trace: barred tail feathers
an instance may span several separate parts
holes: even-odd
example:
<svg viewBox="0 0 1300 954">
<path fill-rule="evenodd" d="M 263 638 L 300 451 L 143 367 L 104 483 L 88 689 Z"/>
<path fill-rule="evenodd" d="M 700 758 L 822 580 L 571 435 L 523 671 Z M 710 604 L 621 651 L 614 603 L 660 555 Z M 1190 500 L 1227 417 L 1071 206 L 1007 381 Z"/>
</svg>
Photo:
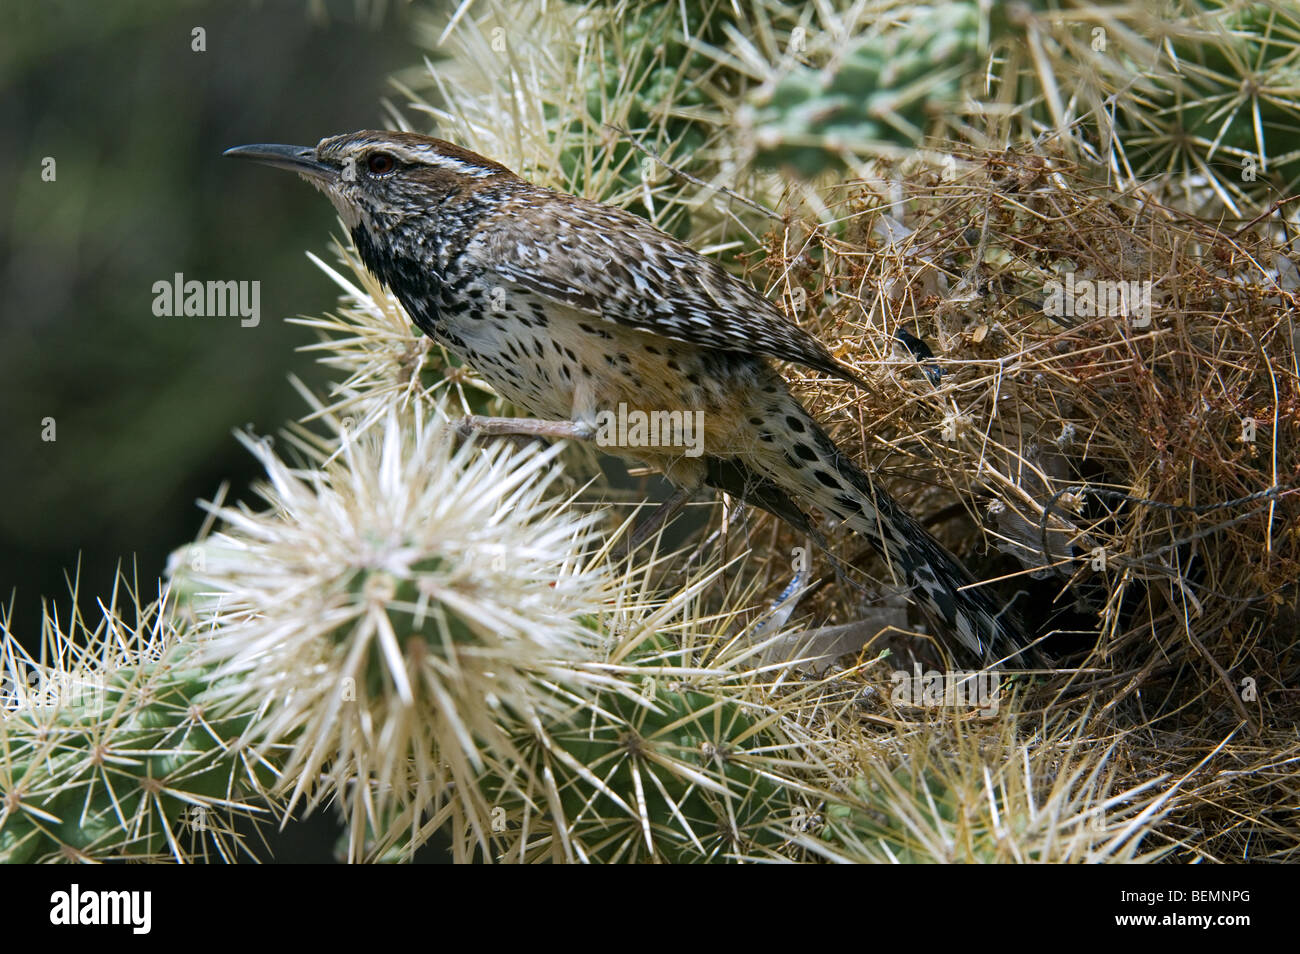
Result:
<svg viewBox="0 0 1300 954">
<path fill-rule="evenodd" d="M 1005 658 L 1012 662 L 1027 663 L 1022 651 L 1029 642 L 1013 613 L 979 588 L 960 589 L 976 581 L 965 567 L 843 452 L 788 393 L 762 438 L 761 451 L 751 465 L 797 501 L 815 507 L 845 524 L 874 544 L 896 575 L 906 582 L 925 615 L 986 664 Z"/>
</svg>

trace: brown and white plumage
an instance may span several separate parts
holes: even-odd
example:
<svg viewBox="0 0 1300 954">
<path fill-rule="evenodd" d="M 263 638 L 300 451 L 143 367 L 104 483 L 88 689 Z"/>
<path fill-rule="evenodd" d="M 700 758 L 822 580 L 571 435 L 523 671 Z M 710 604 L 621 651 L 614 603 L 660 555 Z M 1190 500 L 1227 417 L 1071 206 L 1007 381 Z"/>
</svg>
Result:
<svg viewBox="0 0 1300 954">
<path fill-rule="evenodd" d="M 693 345 L 724 350 L 740 350 L 801 364 L 862 384 L 852 371 L 837 361 L 819 340 L 793 323 L 766 298 L 719 266 L 632 213 L 579 198 L 537 208 L 531 186 L 480 221 L 480 230 L 466 248 L 467 257 L 505 284 L 539 294 L 604 321 Z M 522 217 L 530 227 L 521 235 L 516 223 Z"/>
<path fill-rule="evenodd" d="M 491 160 L 440 140 L 408 133 L 364 131 L 323 140 L 317 147 L 249 146 L 231 152 L 298 171 L 326 193 L 342 216 L 366 265 L 397 294 L 419 327 L 475 369 L 511 402 L 539 418 L 592 427 L 601 411 L 704 412 L 703 456 L 691 457 L 672 447 L 608 448 L 659 467 L 679 488 L 710 486 L 736 494 L 802 527 L 811 526 L 802 508 L 816 507 L 872 541 L 936 627 L 983 663 L 1015 656 L 1027 643 L 1014 618 L 976 588 L 964 567 L 838 448 L 791 394 L 768 359 L 790 361 L 866 385 L 763 296 L 713 262 L 631 213 L 532 185 Z"/>
</svg>

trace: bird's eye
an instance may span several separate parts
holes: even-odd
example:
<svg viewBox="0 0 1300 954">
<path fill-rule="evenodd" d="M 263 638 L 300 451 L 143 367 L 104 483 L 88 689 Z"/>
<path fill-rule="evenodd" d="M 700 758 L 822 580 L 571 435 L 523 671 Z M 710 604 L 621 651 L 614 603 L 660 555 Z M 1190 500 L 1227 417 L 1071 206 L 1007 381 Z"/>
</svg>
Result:
<svg viewBox="0 0 1300 954">
<path fill-rule="evenodd" d="M 393 157 L 389 154 L 381 152 L 377 152 L 369 155 L 367 159 L 367 167 L 370 173 L 376 175 L 385 175 L 393 172 L 396 167 L 396 162 Z"/>
</svg>

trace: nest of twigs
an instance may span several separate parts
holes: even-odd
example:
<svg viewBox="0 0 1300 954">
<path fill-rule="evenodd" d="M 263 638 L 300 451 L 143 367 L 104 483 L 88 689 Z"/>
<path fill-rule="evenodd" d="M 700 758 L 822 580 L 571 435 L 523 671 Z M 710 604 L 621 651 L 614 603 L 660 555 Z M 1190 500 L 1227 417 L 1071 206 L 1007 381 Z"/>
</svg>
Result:
<svg viewBox="0 0 1300 954">
<path fill-rule="evenodd" d="M 838 183 L 816 215 L 793 212 L 771 233 L 766 261 L 750 276 L 875 386 L 869 393 L 809 379 L 804 394 L 844 448 L 867 462 L 881 480 L 1027 619 L 1058 668 L 1042 675 L 1024 701 L 1028 711 L 1078 707 L 1095 736 L 1122 736 L 1132 785 L 1157 772 L 1180 778 L 1177 804 L 1160 829 L 1185 856 L 1224 860 L 1300 856 L 1298 711 L 1296 590 L 1300 569 L 1300 370 L 1297 365 L 1299 278 L 1291 262 L 1278 208 L 1252 222 L 1207 224 L 1171 208 L 1154 191 L 1121 191 L 1064 159 L 1029 153 L 998 153 L 888 169 L 882 177 Z M 800 609 L 836 621 L 862 616 L 862 588 L 823 585 Z M 844 538 L 838 556 L 864 572 L 868 594 L 888 591 L 888 572 L 860 542 Z M 786 531 L 761 521 L 753 531 L 768 536 L 773 587 L 789 579 Z"/>
</svg>

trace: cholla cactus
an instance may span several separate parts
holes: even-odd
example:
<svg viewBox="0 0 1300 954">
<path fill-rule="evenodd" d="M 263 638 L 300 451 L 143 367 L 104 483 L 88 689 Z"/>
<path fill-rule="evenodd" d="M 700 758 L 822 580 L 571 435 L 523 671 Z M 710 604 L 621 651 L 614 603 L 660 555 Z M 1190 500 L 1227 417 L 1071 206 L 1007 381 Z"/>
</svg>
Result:
<svg viewBox="0 0 1300 954">
<path fill-rule="evenodd" d="M 829 37 L 831 65 L 808 67 L 796 59 L 773 65 L 773 72 L 737 116 L 742 135 L 752 137 L 755 159 L 761 164 L 793 169 L 807 178 L 841 165 L 844 157 L 891 146 L 914 148 L 934 125 L 936 106 L 958 100 L 963 82 L 977 62 L 980 19 L 977 3 L 950 3 L 935 9 L 914 8 L 913 15 L 895 24 L 881 23 L 863 35 L 842 34 Z"/>
<path fill-rule="evenodd" d="M 799 774 L 810 775 L 817 756 L 790 739 L 784 728 L 785 713 L 779 695 L 759 703 L 761 675 L 751 668 L 715 660 L 708 666 L 687 664 L 692 654 L 665 636 L 624 639 L 617 648 L 636 646 L 608 670 L 615 681 L 550 725 L 535 724 L 518 739 L 518 747 L 530 770 L 531 786 L 512 788 L 489 776 L 483 783 L 494 794 L 499 858 L 506 861 L 711 862 L 773 856 L 789 841 L 794 818 L 807 817 Z"/>
<path fill-rule="evenodd" d="M 1191 34 L 1172 44 L 1173 54 L 1149 95 L 1119 99 L 1121 126 L 1114 141 L 1115 163 L 1138 177 L 1168 176 L 1171 191 L 1196 210 L 1212 197 L 1237 216 L 1293 193 L 1300 174 L 1300 10 L 1290 5 L 1266 3 L 1217 2 L 1181 5 Z"/>
<path fill-rule="evenodd" d="M 345 792 L 353 839 L 350 856 L 360 857 L 366 827 L 391 840 L 395 817 L 417 828 L 429 816 L 458 813 L 483 838 L 489 813 L 475 781 L 484 768 L 520 762 L 510 735 L 518 722 L 530 723 L 561 707 L 558 695 L 581 696 L 590 677 L 567 664 L 589 655 L 598 637 L 589 624 L 607 599 L 610 580 L 602 566 L 599 512 L 580 513 L 547 492 L 557 476 L 556 450 L 457 442 L 451 427 L 390 412 L 380 425 L 355 436 L 343 434 L 334 455 L 309 450 L 312 466 L 294 470 L 261 441 L 245 440 L 267 469 L 266 511 L 227 506 L 216 511 L 223 524 L 200 548 L 184 574 L 194 613 L 205 634 L 199 655 L 225 679 L 229 697 L 265 707 L 249 734 L 264 745 L 287 744 L 282 776 L 290 804 Z"/>
<path fill-rule="evenodd" d="M 684 167 L 697 178 L 749 194 L 748 171 L 731 163 L 727 111 L 751 81 L 731 65 L 719 67 L 711 61 L 712 52 L 722 49 L 740 21 L 731 0 L 620 0 L 614 3 L 557 3 L 525 8 L 499 0 L 483 1 L 421 20 L 416 37 L 442 60 L 399 77 L 414 109 L 432 115 L 439 134 L 492 157 L 537 183 L 634 209 L 668 231 L 703 244 L 725 246 L 735 241 L 738 205 L 718 201 L 718 190 L 675 177 L 663 163 Z"/>
<path fill-rule="evenodd" d="M 213 505 L 217 532 L 175 554 L 169 597 L 137 610 L 133 629 L 114 605 L 95 633 L 52 631 L 40 666 L 7 635 L 2 649 L 7 685 L 0 738 L 4 748 L 0 856 L 8 860 L 192 857 L 211 842 L 226 859 L 238 855 L 231 815 L 286 815 L 298 803 L 342 802 L 349 826 L 349 859 L 404 859 L 438 827 L 449 828 L 461 860 L 480 854 L 505 860 L 725 860 L 777 854 L 789 841 L 790 818 L 801 813 L 817 756 L 790 738 L 783 704 L 767 682 L 788 667 L 752 668 L 763 648 L 749 646 L 738 610 L 703 616 L 697 602 L 717 578 L 717 569 L 692 578 L 665 601 L 645 566 L 615 575 L 606 562 L 599 512 L 582 513 L 549 492 L 557 475 L 556 449 L 457 441 L 449 426 L 389 413 L 377 428 L 323 442 L 334 454 L 298 442 L 306 466 L 290 467 L 265 441 L 243 438 L 267 469 L 266 510 Z M 34 670 L 63 690 L 48 704 L 27 688 Z"/>
<path fill-rule="evenodd" d="M 1077 863 L 1157 861 L 1174 846 L 1151 837 L 1158 824 L 1177 805 L 1179 785 L 1161 774 L 1127 787 L 1118 781 L 1126 770 L 1122 738 L 1103 741 L 1094 738 L 1086 717 L 1049 719 L 1033 737 L 1017 739 L 1017 726 L 1024 720 L 1017 699 L 1010 697 L 995 720 L 967 722 L 959 716 L 918 727 L 900 720 L 896 737 L 869 741 L 849 795 L 835 800 L 826 809 L 827 824 L 819 836 L 800 839 L 807 849 L 835 861 L 894 863 Z"/>
<path fill-rule="evenodd" d="M 821 204 L 821 197 L 785 171 L 810 179 L 835 170 L 871 171 L 870 161 L 916 155 L 919 147 L 953 141 L 996 150 L 1016 142 L 1052 140 L 1050 148 L 1106 167 L 1122 183 L 1164 178 L 1164 194 L 1186 206 L 1203 207 L 1211 199 L 1237 215 L 1286 194 L 1300 169 L 1300 15 L 1274 4 L 1172 2 L 1162 9 L 1128 3 L 984 2 L 965 0 L 934 6 L 887 0 L 828 3 L 802 8 L 779 4 L 626 0 L 611 4 L 551 3 L 521 16 L 516 6 L 485 0 L 422 23 L 421 41 L 449 59 L 401 78 L 414 107 L 433 115 L 441 133 L 504 162 L 537 182 L 633 208 L 698 245 L 728 247 L 760 222 L 742 204 L 726 200 L 726 189 L 771 205 Z M 649 148 L 697 180 L 677 178 L 629 140 Z M 951 169 L 943 155 L 922 153 L 931 162 Z"/>
<path fill-rule="evenodd" d="M 75 612 L 65 628 L 51 612 L 45 616 L 41 653 L 27 654 L 5 619 L 0 647 L 0 862 L 147 860 L 183 861 L 208 856 L 210 849 L 229 862 L 247 852 L 233 827 L 235 817 L 268 817 L 274 804 L 265 800 L 263 789 L 273 778 L 276 752 L 268 749 L 259 760 L 250 758 L 240 742 L 254 709 L 219 703 L 211 671 L 193 660 L 192 643 L 164 610 L 164 598 L 144 605 L 124 581 L 117 587 L 131 605 L 102 605 L 103 619 L 91 630 Z"/>
<path fill-rule="evenodd" d="M 750 648 L 701 663 L 697 657 L 740 624 L 735 610 L 716 620 L 696 649 L 681 649 L 661 631 L 682 621 L 717 572 L 689 582 L 665 603 L 644 567 L 615 573 L 606 560 L 600 512 L 581 513 L 547 491 L 557 476 L 556 449 L 457 441 L 450 427 L 388 412 L 381 425 L 358 435 L 344 434 L 334 455 L 308 450 L 313 466 L 293 470 L 265 444 L 245 439 L 267 469 L 266 511 L 219 507 L 220 528 L 177 560 L 175 581 L 202 637 L 197 656 L 217 673 L 232 704 L 260 709 L 248 739 L 280 751 L 278 796 L 315 806 L 331 795 L 343 800 L 350 830 L 349 858 L 404 857 L 440 826 L 448 826 L 461 860 L 480 854 L 502 860 L 727 860 L 775 852 L 783 842 L 800 787 L 789 768 L 815 764 L 815 755 L 793 755 L 779 703 L 759 701 Z"/>
</svg>

